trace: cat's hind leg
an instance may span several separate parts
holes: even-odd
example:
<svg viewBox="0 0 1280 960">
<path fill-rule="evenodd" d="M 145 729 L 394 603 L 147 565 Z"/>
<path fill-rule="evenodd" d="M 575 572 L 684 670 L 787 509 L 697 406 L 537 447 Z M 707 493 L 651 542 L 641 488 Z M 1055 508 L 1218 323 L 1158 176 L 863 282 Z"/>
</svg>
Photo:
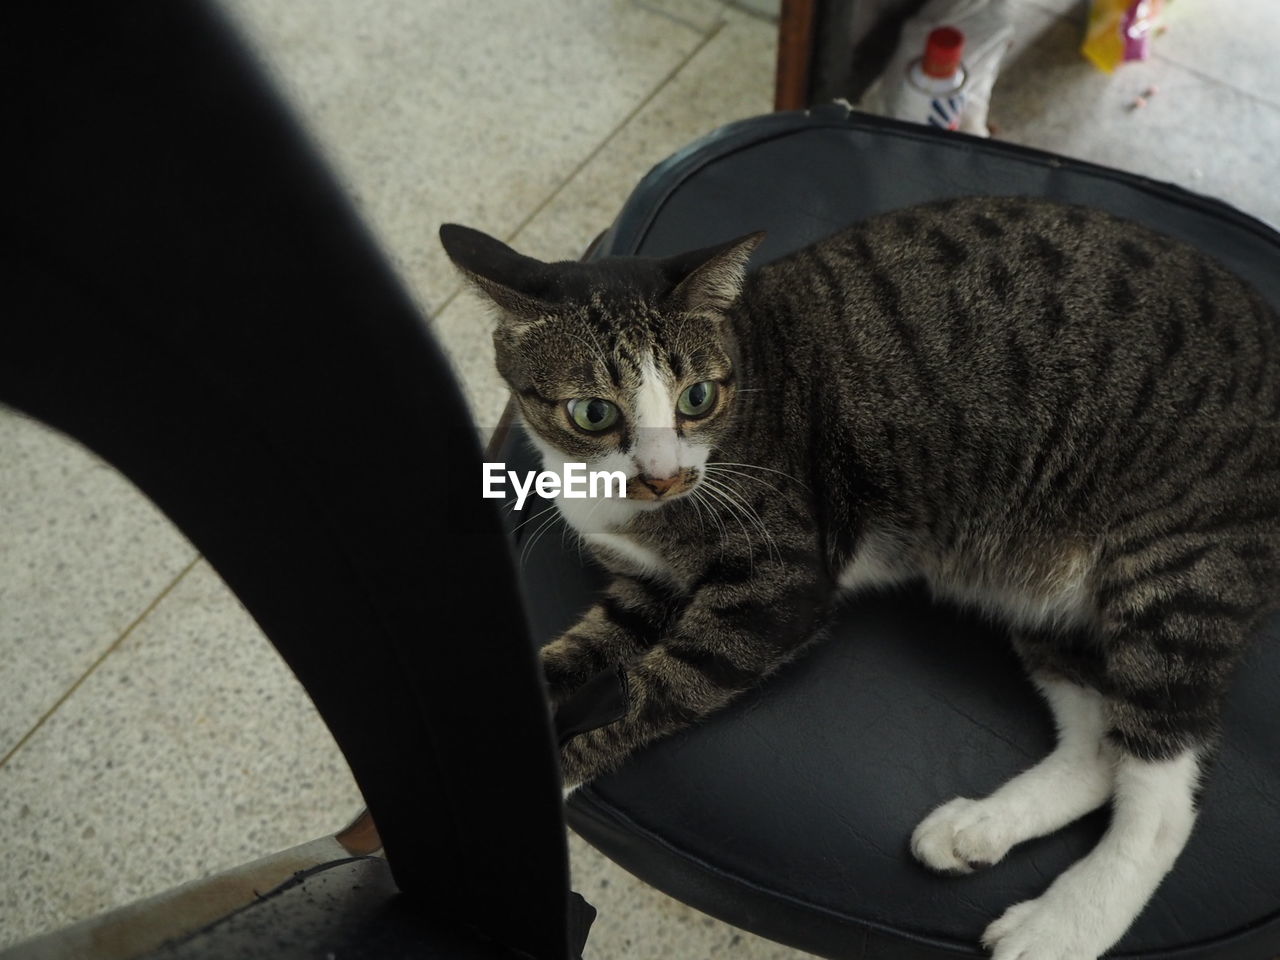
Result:
<svg viewBox="0 0 1280 960">
<path fill-rule="evenodd" d="M 1251 568 L 1256 552 L 1226 544 L 1181 545 L 1141 564 L 1116 565 L 1102 574 L 1099 596 L 1107 736 L 1117 752 L 1111 822 L 1096 848 L 1058 877 L 1040 897 L 1011 907 L 987 929 L 983 939 L 998 960 L 1092 960 L 1116 944 L 1137 917 L 1183 850 L 1194 824 L 1201 768 L 1216 738 L 1220 707 L 1253 617 L 1259 609 L 1267 582 Z"/>
<path fill-rule="evenodd" d="M 1117 763 L 1111 825 L 1097 847 L 1056 879 L 1042 896 L 1013 906 L 986 929 L 982 943 L 993 952 L 993 960 L 1093 960 L 1116 943 L 1133 922 L 1185 846 L 1195 819 L 1195 802 L 1201 759 L 1199 750 L 1191 748 L 1163 760 L 1145 760 L 1123 752 Z"/>
<path fill-rule="evenodd" d="M 1032 677 L 1052 710 L 1058 733 L 1057 747 L 1044 759 L 981 800 L 958 797 L 938 807 L 921 822 L 912 835 L 911 848 L 918 861 L 940 872 L 963 873 L 1000 861 L 1013 845 L 1056 831 L 1104 804 L 1112 796 L 1115 749 L 1106 740 L 1107 723 L 1103 696 L 1095 690 L 1045 673 Z"/>
</svg>

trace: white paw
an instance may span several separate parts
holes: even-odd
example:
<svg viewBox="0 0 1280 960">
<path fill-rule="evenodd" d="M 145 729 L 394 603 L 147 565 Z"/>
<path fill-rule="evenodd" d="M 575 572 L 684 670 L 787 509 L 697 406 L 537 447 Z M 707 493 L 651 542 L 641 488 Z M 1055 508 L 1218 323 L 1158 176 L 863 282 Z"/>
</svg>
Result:
<svg viewBox="0 0 1280 960">
<path fill-rule="evenodd" d="M 1014 905 L 988 927 L 982 937 L 983 945 L 992 952 L 992 960 L 1096 960 L 1108 945 L 1101 940 L 1096 928 L 1082 912 L 1066 902 L 1056 902 L 1051 890 L 1039 898 Z"/>
<path fill-rule="evenodd" d="M 924 865 L 936 871 L 951 873 L 971 873 L 972 869 L 997 863 L 1019 839 L 1015 833 L 1016 826 L 1005 812 L 999 810 L 987 800 L 975 800 L 958 797 L 933 810 L 917 827 L 912 835 L 911 846 L 914 855 Z"/>
</svg>

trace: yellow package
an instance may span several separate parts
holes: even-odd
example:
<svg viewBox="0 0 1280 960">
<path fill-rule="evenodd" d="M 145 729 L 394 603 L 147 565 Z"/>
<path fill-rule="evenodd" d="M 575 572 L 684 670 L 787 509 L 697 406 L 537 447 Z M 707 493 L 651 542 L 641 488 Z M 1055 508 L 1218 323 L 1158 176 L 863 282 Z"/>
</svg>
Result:
<svg viewBox="0 0 1280 960">
<path fill-rule="evenodd" d="M 1163 0 L 1092 0 L 1088 24 L 1081 52 L 1093 65 L 1110 74 L 1120 63 L 1148 59 L 1150 38 L 1163 6 Z"/>
</svg>

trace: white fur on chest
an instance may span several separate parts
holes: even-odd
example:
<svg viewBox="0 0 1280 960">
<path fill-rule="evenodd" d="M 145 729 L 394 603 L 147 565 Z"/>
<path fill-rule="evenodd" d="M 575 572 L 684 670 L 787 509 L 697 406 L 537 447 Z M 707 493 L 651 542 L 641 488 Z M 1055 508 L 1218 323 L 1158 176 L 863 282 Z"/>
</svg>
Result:
<svg viewBox="0 0 1280 960">
<path fill-rule="evenodd" d="M 1042 551 L 1019 562 L 1002 557 L 995 545 L 977 556 L 993 558 L 972 576 L 930 577 L 930 585 L 936 594 L 1004 618 L 1012 625 L 1029 628 L 1081 626 L 1092 621 L 1097 611 L 1092 577 L 1097 558 L 1094 549 L 1065 543 Z"/>
<path fill-rule="evenodd" d="M 1020 627 L 1071 626 L 1088 622 L 1096 611 L 1091 577 L 1095 557 L 1088 551 L 1068 549 L 1040 564 L 1038 574 L 1000 576 L 996 571 L 1005 567 L 993 545 L 988 555 L 977 554 L 943 563 L 916 562 L 909 559 L 910 552 L 898 538 L 876 531 L 866 534 L 853 560 L 844 568 L 838 581 L 842 589 L 852 592 L 898 584 L 911 579 L 923 578 L 935 596 L 973 607 Z"/>
<path fill-rule="evenodd" d="M 1012 586 L 929 581 L 935 595 L 952 600 L 962 605 L 976 608 L 1003 619 L 1013 626 L 1029 628 L 1077 626 L 1088 622 L 1094 609 L 1092 592 L 1081 579 L 1070 578 L 1058 583 L 1055 589 L 1040 591 L 1025 590 Z"/>
<path fill-rule="evenodd" d="M 873 531 L 864 535 L 854 558 L 840 574 L 838 582 L 841 589 L 850 592 L 873 589 L 898 584 L 917 575 L 904 561 L 902 547 L 895 539 L 885 534 Z"/>
<path fill-rule="evenodd" d="M 669 562 L 656 551 L 623 534 L 611 533 L 589 533 L 583 535 L 583 540 L 594 550 L 603 551 L 608 565 L 634 575 L 677 582 L 677 575 Z"/>
</svg>

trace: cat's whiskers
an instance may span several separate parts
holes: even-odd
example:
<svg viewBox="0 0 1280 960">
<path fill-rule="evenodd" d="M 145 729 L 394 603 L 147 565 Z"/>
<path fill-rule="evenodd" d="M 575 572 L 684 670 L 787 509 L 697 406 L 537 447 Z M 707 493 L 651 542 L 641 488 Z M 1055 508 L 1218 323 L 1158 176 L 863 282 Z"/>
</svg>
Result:
<svg viewBox="0 0 1280 960">
<path fill-rule="evenodd" d="M 528 546 L 528 554 L 521 562 L 522 569 L 525 562 L 532 557 L 534 547 L 536 543 L 546 531 L 553 528 L 556 520 L 563 520 L 558 515 L 549 522 L 544 527 L 540 528 L 530 540 Z"/>
<path fill-rule="evenodd" d="M 743 505 L 745 511 L 749 511 L 749 515 L 777 557 L 781 561 L 781 552 L 777 546 L 776 541 L 768 531 L 759 515 L 758 511 L 748 502 L 745 494 L 726 473 L 758 482 L 780 496 L 784 496 L 776 487 L 761 479 L 741 472 L 721 467 L 715 464 L 707 464 L 706 468 L 707 472 L 714 472 L 727 487 L 736 494 Z"/>
<path fill-rule="evenodd" d="M 751 570 L 754 575 L 754 551 L 751 547 L 751 542 L 745 527 L 737 517 L 730 503 L 721 495 L 706 487 L 703 492 L 709 497 L 708 505 L 713 511 L 714 516 L 717 508 L 713 504 L 724 508 L 738 522 L 748 546 L 748 558 Z M 721 556 L 723 557 L 725 548 L 730 539 L 727 528 L 721 519 Z"/>
<path fill-rule="evenodd" d="M 598 498 L 595 504 L 590 508 L 580 524 L 581 529 L 574 528 L 578 536 L 578 541 L 577 546 L 579 561 L 583 561 L 582 554 L 582 548 L 586 535 L 589 530 L 590 520 L 595 511 L 606 501 L 605 498 Z M 566 532 L 570 526 L 566 523 Z M 562 532 L 562 545 L 564 535 Z"/>
<path fill-rule="evenodd" d="M 781 561 L 781 552 L 778 548 L 775 539 L 769 533 L 758 513 L 746 500 L 745 494 L 726 474 L 731 474 L 760 483 L 780 496 L 784 494 L 772 485 L 762 479 L 724 467 L 718 464 L 707 464 L 706 468 L 708 472 L 714 471 L 724 484 L 728 485 L 731 490 L 735 491 L 744 502 L 744 507 L 748 510 L 777 557 Z"/>
<path fill-rule="evenodd" d="M 705 527 L 703 521 L 701 507 L 696 496 L 696 488 L 690 491 L 690 502 L 695 511 L 699 526 L 699 532 L 701 537 L 705 540 Z"/>
<path fill-rule="evenodd" d="M 523 568 L 528 558 L 532 556 L 532 552 L 536 543 L 548 530 L 553 528 L 557 520 L 563 522 L 563 516 L 558 510 L 554 510 L 551 517 L 542 523 L 526 541 L 521 551 L 519 566 Z"/>
<path fill-rule="evenodd" d="M 704 475 L 703 480 L 703 487 L 708 494 L 725 506 L 729 514 L 738 524 L 741 529 L 747 545 L 749 561 L 753 575 L 754 573 L 754 558 L 755 548 L 747 529 L 740 515 L 741 511 L 739 507 L 723 488 Z"/>
<path fill-rule="evenodd" d="M 786 478 L 797 484 L 808 491 L 809 487 L 805 483 L 792 475 L 783 471 L 753 463 L 749 463 L 728 461 L 716 461 L 713 465 L 722 466 L 751 468 L 765 471 L 777 474 Z"/>
<path fill-rule="evenodd" d="M 712 481 L 710 477 L 703 477 L 706 481 L 718 487 L 738 505 L 743 515 L 747 517 L 760 532 L 766 545 L 781 563 L 781 552 L 755 508 L 750 504 L 741 490 L 733 485 L 729 478 L 723 477 L 716 481 Z"/>
<path fill-rule="evenodd" d="M 691 497 L 694 503 L 699 505 L 699 515 L 704 505 L 708 513 L 719 529 L 719 539 L 720 553 L 723 558 L 727 536 L 727 532 L 712 504 L 701 499 L 703 492 L 698 486 L 691 491 Z"/>
<path fill-rule="evenodd" d="M 541 517 L 546 513 L 548 509 L 553 509 L 555 506 L 554 502 L 525 518 L 518 523 L 511 531 L 512 536 L 526 525 L 531 522 Z"/>
<path fill-rule="evenodd" d="M 704 470 L 709 473 L 713 472 L 717 475 L 726 474 L 732 474 L 739 477 L 752 480 L 765 486 L 782 497 L 782 493 L 773 485 L 762 479 L 743 472 L 724 467 L 717 463 L 709 463 L 704 466 Z"/>
<path fill-rule="evenodd" d="M 549 508 L 541 511 L 534 517 L 529 519 L 540 519 L 539 524 L 528 534 L 523 539 L 519 559 L 519 566 L 523 567 L 526 557 L 530 550 L 531 544 L 538 533 L 545 529 L 551 523 L 555 520 L 556 513 L 553 503 Z M 545 516 L 548 512 L 552 513 L 550 517 Z"/>
</svg>

